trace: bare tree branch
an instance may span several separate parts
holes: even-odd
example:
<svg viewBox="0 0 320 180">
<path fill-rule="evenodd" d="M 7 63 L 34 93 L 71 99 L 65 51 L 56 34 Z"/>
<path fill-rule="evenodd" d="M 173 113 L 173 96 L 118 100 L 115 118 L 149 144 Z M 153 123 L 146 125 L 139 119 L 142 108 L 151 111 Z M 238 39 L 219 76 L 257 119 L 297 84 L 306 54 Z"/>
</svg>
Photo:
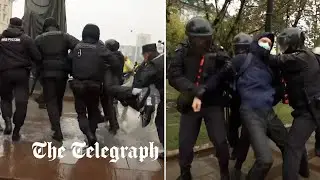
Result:
<svg viewBox="0 0 320 180">
<path fill-rule="evenodd" d="M 222 21 L 227 11 L 227 9 L 230 4 L 232 0 L 225 0 L 225 1 L 221 10 L 220 10 L 212 24 L 213 29 L 216 25 Z"/>
<path fill-rule="evenodd" d="M 241 0 L 241 2 L 239 10 L 236 18 L 235 21 L 234 21 L 232 26 L 227 36 L 227 39 L 229 39 L 231 35 L 232 35 L 235 30 L 235 29 L 239 22 L 241 18 L 242 13 L 244 9 L 246 2 L 246 0 Z"/>
<path fill-rule="evenodd" d="M 203 4 L 205 11 L 206 18 L 209 22 L 210 20 L 208 9 L 208 7 L 206 1 L 207 0 L 201 0 L 203 1 Z"/>
<path fill-rule="evenodd" d="M 300 0 L 299 5 L 299 9 L 297 13 L 297 15 L 294 22 L 292 26 L 295 27 L 297 27 L 299 21 L 301 17 L 307 3 L 307 0 Z"/>
<path fill-rule="evenodd" d="M 264 25 L 261 26 L 261 27 L 248 33 L 248 34 L 252 34 L 261 30 L 266 26 Z"/>
</svg>

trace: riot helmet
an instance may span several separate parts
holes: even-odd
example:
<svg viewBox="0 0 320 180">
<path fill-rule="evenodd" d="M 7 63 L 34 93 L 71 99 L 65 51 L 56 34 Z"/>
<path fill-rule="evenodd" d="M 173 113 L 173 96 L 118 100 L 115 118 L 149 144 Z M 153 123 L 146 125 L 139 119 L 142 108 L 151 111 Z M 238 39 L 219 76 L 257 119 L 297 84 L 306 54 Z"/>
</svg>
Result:
<svg viewBox="0 0 320 180">
<path fill-rule="evenodd" d="M 105 44 L 106 48 L 110 50 L 110 51 L 114 51 L 113 52 L 118 50 L 120 46 L 119 42 L 114 39 L 110 39 L 106 41 Z"/>
<path fill-rule="evenodd" d="M 281 32 L 277 38 L 277 43 L 279 44 L 280 50 L 283 53 L 292 53 L 300 49 L 303 49 L 304 47 L 305 35 L 303 31 L 298 28 L 286 28 Z"/>
<path fill-rule="evenodd" d="M 252 43 L 253 39 L 251 36 L 245 33 L 242 32 L 238 34 L 234 37 L 233 42 L 233 46 L 235 54 L 247 53 L 249 52 L 250 44 Z"/>
<path fill-rule="evenodd" d="M 209 50 L 212 44 L 212 40 L 213 30 L 209 21 L 204 18 L 200 17 L 194 17 L 187 22 L 185 29 L 185 33 L 188 37 L 188 40 L 191 47 L 192 48 L 199 53 L 203 53 Z"/>
</svg>

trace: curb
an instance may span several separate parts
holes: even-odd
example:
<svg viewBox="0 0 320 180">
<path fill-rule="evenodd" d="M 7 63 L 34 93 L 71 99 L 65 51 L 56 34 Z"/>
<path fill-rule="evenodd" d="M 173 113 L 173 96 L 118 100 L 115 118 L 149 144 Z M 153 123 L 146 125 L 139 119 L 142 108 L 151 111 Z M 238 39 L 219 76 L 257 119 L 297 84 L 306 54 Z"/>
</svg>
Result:
<svg viewBox="0 0 320 180">
<path fill-rule="evenodd" d="M 194 153 L 197 154 L 201 155 L 201 156 L 208 153 L 213 154 L 211 153 L 215 151 L 214 147 L 211 143 L 207 143 L 199 146 L 195 146 L 193 149 Z M 178 158 L 179 153 L 179 149 L 175 149 L 173 150 L 167 151 L 166 154 L 166 159 L 168 160 L 172 160 Z M 287 129 L 291 127 L 292 124 L 285 124 L 285 126 Z"/>
</svg>

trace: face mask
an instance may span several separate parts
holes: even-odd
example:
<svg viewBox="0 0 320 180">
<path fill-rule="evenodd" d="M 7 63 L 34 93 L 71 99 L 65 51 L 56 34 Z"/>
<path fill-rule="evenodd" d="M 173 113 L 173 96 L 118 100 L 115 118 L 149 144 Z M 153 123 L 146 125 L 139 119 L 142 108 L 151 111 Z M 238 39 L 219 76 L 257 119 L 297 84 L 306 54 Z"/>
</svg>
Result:
<svg viewBox="0 0 320 180">
<path fill-rule="evenodd" d="M 271 51 L 271 46 L 270 48 L 269 43 L 263 42 L 258 42 L 258 45 L 263 48 L 269 51 L 270 49 Z"/>
</svg>

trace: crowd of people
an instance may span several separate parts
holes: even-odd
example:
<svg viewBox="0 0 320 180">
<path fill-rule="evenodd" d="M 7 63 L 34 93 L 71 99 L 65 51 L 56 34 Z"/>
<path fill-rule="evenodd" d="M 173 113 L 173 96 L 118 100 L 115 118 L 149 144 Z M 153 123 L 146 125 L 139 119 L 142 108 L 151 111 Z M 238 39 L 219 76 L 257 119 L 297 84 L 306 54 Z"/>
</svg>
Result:
<svg viewBox="0 0 320 180">
<path fill-rule="evenodd" d="M 163 69 L 164 62 L 163 54 L 159 54 L 155 43 L 142 46 L 143 63 L 136 70 L 132 87 L 121 86 L 123 82 L 123 73 L 125 58 L 119 50 L 120 45 L 116 40 L 110 39 L 103 43 L 100 39 L 100 30 L 98 26 L 93 24 L 87 24 L 82 31 L 82 41 L 73 36 L 60 30 L 58 23 L 54 18 L 46 18 L 43 25 L 42 33 L 33 39 L 24 33 L 22 20 L 18 18 L 11 18 L 9 26 L 0 36 L 0 91 L 2 116 L 5 122 L 4 134 L 8 135 L 12 134 L 12 141 L 20 141 L 20 131 L 26 118 L 29 96 L 29 83 L 30 73 L 33 72 L 43 88 L 43 103 L 46 107 L 53 132 L 53 139 L 60 142 L 64 139 L 60 124 L 60 120 L 63 113 L 63 99 L 67 84 L 69 84 L 74 96 L 74 103 L 80 129 L 86 137 L 90 147 L 97 142 L 96 132 L 97 124 L 105 120 L 109 121 L 110 132 L 115 135 L 119 128 L 114 104 L 116 99 L 126 106 L 130 106 L 142 114 L 154 113 L 156 105 L 152 103 L 153 111 L 147 110 L 150 105 L 146 101 L 152 94 L 154 85 L 160 94 L 160 102 L 157 109 L 156 124 L 160 141 L 163 145 L 164 133 L 164 110 L 163 93 L 164 85 L 163 78 L 164 74 Z M 99 109 L 99 103 L 103 107 L 104 115 L 103 118 Z M 15 113 L 12 112 L 12 103 L 15 99 Z M 150 122 L 150 118 L 145 120 Z"/>
<path fill-rule="evenodd" d="M 170 85 L 180 92 L 177 102 L 177 109 L 181 114 L 179 136 L 179 162 L 181 171 L 178 180 L 192 180 L 192 175 L 190 170 L 193 159 L 193 148 L 196 142 L 203 118 L 210 139 L 214 145 L 220 169 L 221 180 L 240 179 L 242 164 L 246 159 L 250 145 L 255 153 L 255 161 L 246 178 L 250 180 L 265 179 L 273 163 L 272 152 L 269 143 L 269 139 L 275 143 L 282 153 L 283 161 L 283 180 L 298 180 L 300 175 L 306 178 L 310 176 L 305 145 L 312 133 L 320 128 L 320 56 L 305 47 L 305 33 L 298 28 L 285 28 L 277 37 L 271 32 L 262 33 L 252 37 L 244 32 L 235 36 L 233 44 L 234 57 L 230 57 L 222 48 L 216 46 L 213 40 L 213 30 L 210 23 L 202 17 L 194 17 L 187 22 L 185 31 L 187 36 L 186 41 L 180 43 L 168 68 L 168 78 Z M 293 122 L 289 132 L 272 108 L 282 100 L 285 104 L 287 101 L 293 109 Z M 275 41 L 279 44 L 281 53 L 277 55 L 272 55 L 271 51 Z M 316 153 L 320 157 L 320 131 L 316 135 Z M 231 109 L 227 128 L 224 111 L 226 107 Z M 229 159 L 236 160 L 234 171 L 229 172 Z M 229 151 L 229 144 L 233 149 L 231 157 Z M 239 129 L 241 125 L 241 134 L 239 138 Z"/>
</svg>

